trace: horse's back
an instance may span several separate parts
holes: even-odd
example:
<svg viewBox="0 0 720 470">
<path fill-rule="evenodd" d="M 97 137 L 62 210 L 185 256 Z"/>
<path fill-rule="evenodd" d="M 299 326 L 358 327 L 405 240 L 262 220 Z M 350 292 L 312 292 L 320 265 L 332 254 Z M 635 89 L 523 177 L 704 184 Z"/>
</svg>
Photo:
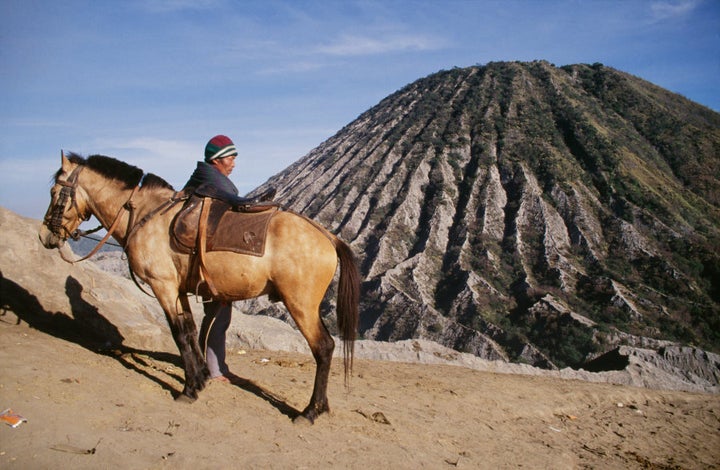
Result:
<svg viewBox="0 0 720 470">
<path fill-rule="evenodd" d="M 331 271 L 330 277 L 331 279 L 337 266 L 337 254 L 329 233 L 324 233 L 323 228 L 308 219 L 291 212 L 281 211 L 272 218 L 268 231 L 266 254 L 269 254 L 274 267 L 273 272 L 278 275 L 278 270 L 286 273 L 288 269 L 292 270 L 310 268 L 314 272 Z M 305 273 L 302 275 L 312 275 L 312 273 Z"/>
</svg>

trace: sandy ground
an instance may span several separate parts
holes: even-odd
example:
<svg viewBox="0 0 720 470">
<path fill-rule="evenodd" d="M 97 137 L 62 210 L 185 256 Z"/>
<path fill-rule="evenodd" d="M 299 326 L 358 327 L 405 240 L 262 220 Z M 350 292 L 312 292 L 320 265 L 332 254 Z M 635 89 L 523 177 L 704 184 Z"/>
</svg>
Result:
<svg viewBox="0 0 720 470">
<path fill-rule="evenodd" d="M 262 351 L 231 351 L 229 365 L 237 376 L 233 384 L 211 383 L 194 404 L 177 403 L 172 399 L 181 389 L 182 374 L 176 353 L 142 351 L 100 354 L 65 332 L 32 329 L 9 312 L 0 319 L 0 408 L 11 408 L 28 420 L 17 428 L 0 425 L 0 468 L 149 469 L 178 468 L 414 468 L 720 468 L 720 396 L 662 391 L 539 377 L 487 373 L 458 367 L 357 360 L 349 392 L 344 386 L 340 360 L 334 363 L 329 390 L 331 413 L 318 419 L 314 425 L 294 424 L 291 418 L 308 403 L 314 372 L 313 358 L 299 354 Z"/>
</svg>

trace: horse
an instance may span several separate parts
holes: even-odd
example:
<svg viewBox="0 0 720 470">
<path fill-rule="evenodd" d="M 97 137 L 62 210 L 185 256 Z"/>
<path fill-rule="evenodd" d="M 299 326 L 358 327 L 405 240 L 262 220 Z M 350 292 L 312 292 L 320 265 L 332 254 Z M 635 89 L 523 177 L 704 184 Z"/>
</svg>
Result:
<svg viewBox="0 0 720 470">
<path fill-rule="evenodd" d="M 192 403 L 209 380 L 209 372 L 199 344 L 197 330 L 191 311 L 188 296 L 197 292 L 198 285 L 208 293 L 206 282 L 193 283 L 198 279 L 193 254 L 185 254 L 172 244 L 171 223 L 182 207 L 182 195 L 163 179 L 112 157 L 97 155 L 86 157 L 61 153 L 61 166 L 54 175 L 50 204 L 39 230 L 39 238 L 46 249 L 61 248 L 68 238 L 78 236 L 78 226 L 92 215 L 124 249 L 132 273 L 147 284 L 162 307 L 182 360 L 185 378 L 184 389 L 175 399 Z M 269 223 L 264 254 L 256 256 L 231 252 L 206 252 L 205 267 L 214 285 L 215 298 L 226 301 L 244 300 L 264 295 L 283 302 L 309 346 L 316 363 L 316 371 L 311 399 L 300 415 L 312 423 L 320 415 L 330 410 L 327 398 L 328 379 L 335 343 L 320 316 L 320 305 L 340 265 L 337 293 L 337 322 L 342 341 L 346 383 L 352 372 L 353 345 L 357 334 L 360 279 L 356 261 L 349 246 L 318 223 L 291 211 L 278 210 Z"/>
</svg>

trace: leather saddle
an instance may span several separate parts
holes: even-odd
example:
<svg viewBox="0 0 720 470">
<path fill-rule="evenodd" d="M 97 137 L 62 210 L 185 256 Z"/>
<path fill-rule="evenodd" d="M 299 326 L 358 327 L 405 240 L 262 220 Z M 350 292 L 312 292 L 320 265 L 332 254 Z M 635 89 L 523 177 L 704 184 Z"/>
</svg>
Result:
<svg viewBox="0 0 720 470">
<path fill-rule="evenodd" d="M 271 219 L 281 207 L 275 203 L 246 203 L 240 206 L 235 206 L 225 201 L 193 193 L 176 216 L 171 226 L 171 231 L 175 246 L 178 251 L 193 255 L 193 271 L 198 275 L 196 289 L 196 293 L 203 281 L 213 298 L 218 298 L 219 294 L 211 278 L 210 273 L 206 265 L 205 253 L 215 251 L 226 251 L 263 257 L 268 226 Z"/>
<path fill-rule="evenodd" d="M 235 207 L 222 200 L 199 196 L 195 194 L 190 197 L 176 217 L 171 227 L 171 231 L 178 251 L 189 254 L 200 251 L 210 252 L 215 251 L 227 251 L 257 256 L 263 256 L 268 225 L 272 216 L 280 209 L 277 203 L 258 203 Z M 204 247 L 199 246 L 199 242 L 204 242 Z"/>
</svg>

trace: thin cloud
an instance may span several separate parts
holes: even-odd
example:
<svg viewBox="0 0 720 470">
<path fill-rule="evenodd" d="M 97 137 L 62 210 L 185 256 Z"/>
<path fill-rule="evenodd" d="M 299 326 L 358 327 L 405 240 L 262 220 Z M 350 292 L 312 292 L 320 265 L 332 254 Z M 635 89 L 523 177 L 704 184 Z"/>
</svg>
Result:
<svg viewBox="0 0 720 470">
<path fill-rule="evenodd" d="M 428 37 L 413 35 L 401 35 L 382 38 L 362 36 L 353 36 L 347 35 L 341 37 L 337 42 L 330 44 L 318 47 L 316 52 L 328 55 L 337 56 L 346 56 L 379 55 L 398 52 L 438 50 L 445 46 L 443 41 Z"/>
<path fill-rule="evenodd" d="M 146 11 L 153 13 L 165 13 L 189 10 L 205 10 L 214 8 L 221 4 L 223 0 L 147 0 L 136 3 L 138 7 Z"/>
<path fill-rule="evenodd" d="M 681 1 L 661 1 L 653 3 L 650 7 L 654 20 L 659 21 L 681 17 L 689 14 L 698 7 L 700 2 L 697 0 L 683 0 Z"/>
<path fill-rule="evenodd" d="M 305 73 L 318 71 L 328 66 L 327 64 L 316 61 L 295 61 L 297 62 L 275 63 L 273 65 L 258 69 L 255 74 L 263 76 L 282 75 L 297 73 Z"/>
<path fill-rule="evenodd" d="M 105 140 L 96 142 L 99 148 L 107 149 L 107 151 L 135 151 L 143 155 L 164 156 L 183 155 L 190 154 L 197 151 L 197 142 L 188 142 L 179 140 L 161 139 L 150 137 L 136 137 L 134 138 L 119 140 Z"/>
</svg>

